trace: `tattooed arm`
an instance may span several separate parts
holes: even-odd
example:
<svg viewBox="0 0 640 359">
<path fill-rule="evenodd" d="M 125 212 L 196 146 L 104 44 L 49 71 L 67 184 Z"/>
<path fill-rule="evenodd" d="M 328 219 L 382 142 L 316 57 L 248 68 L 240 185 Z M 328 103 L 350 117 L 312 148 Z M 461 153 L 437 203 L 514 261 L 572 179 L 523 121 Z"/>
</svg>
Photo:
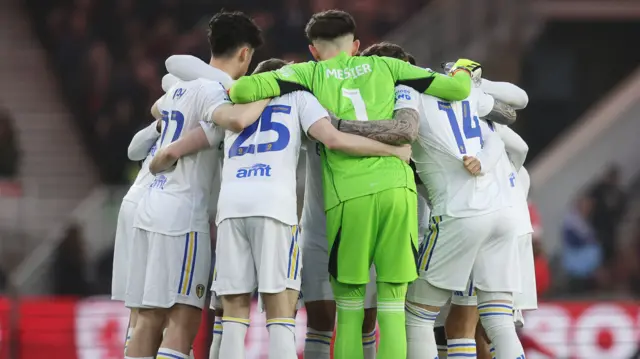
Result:
<svg viewBox="0 0 640 359">
<path fill-rule="evenodd" d="M 398 145 L 411 143 L 417 138 L 419 126 L 419 115 L 416 110 L 408 108 L 402 108 L 394 111 L 393 120 L 363 121 L 351 121 L 338 119 L 331 113 L 331 122 L 339 131 L 361 136 L 391 145 Z"/>
<path fill-rule="evenodd" d="M 499 100 L 495 100 L 492 110 L 485 116 L 482 117 L 485 119 L 497 123 L 507 125 L 513 124 L 516 120 L 517 115 L 513 107 Z"/>
</svg>

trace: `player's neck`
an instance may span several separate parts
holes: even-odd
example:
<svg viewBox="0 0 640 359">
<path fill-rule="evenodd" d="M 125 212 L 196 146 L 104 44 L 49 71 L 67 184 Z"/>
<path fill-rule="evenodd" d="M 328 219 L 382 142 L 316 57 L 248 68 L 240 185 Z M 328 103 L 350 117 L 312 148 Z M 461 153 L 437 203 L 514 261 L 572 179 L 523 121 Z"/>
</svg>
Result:
<svg viewBox="0 0 640 359">
<path fill-rule="evenodd" d="M 209 63 L 209 65 L 220 70 L 224 72 L 234 79 L 235 81 L 234 72 L 234 67 L 235 67 L 231 62 L 233 61 L 229 60 L 212 57 Z"/>
</svg>

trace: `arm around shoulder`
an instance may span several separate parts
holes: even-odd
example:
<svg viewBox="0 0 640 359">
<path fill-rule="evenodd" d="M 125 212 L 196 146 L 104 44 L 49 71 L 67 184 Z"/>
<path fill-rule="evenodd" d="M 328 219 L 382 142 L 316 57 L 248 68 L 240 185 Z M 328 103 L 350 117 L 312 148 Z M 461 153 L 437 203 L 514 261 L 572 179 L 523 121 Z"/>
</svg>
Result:
<svg viewBox="0 0 640 359">
<path fill-rule="evenodd" d="M 309 127 L 308 134 L 325 145 L 328 149 L 341 151 L 353 156 L 378 156 L 382 157 L 387 156 L 396 156 L 408 162 L 411 153 L 409 145 L 402 146 L 398 147 L 389 145 L 360 136 L 344 133 L 339 131 L 333 126 L 328 118 L 324 118 L 317 121 Z"/>
</svg>

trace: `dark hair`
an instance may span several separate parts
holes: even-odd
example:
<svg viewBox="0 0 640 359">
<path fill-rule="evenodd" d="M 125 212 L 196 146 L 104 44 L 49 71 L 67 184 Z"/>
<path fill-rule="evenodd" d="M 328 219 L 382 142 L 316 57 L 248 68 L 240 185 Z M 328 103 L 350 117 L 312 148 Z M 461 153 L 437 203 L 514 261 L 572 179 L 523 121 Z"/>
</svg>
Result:
<svg viewBox="0 0 640 359">
<path fill-rule="evenodd" d="M 416 65 L 416 61 L 414 56 L 409 53 L 407 53 L 407 60 L 410 64 L 415 66 Z"/>
<path fill-rule="evenodd" d="M 274 58 L 270 58 L 272 59 L 265 60 L 259 63 L 255 69 L 252 74 L 257 74 L 265 72 L 273 71 L 278 70 L 288 64 L 287 62 L 281 59 Z"/>
<path fill-rule="evenodd" d="M 355 36 L 356 26 L 354 18 L 347 12 L 339 10 L 327 10 L 313 15 L 305 27 L 305 32 L 307 37 L 310 42 L 317 40 L 332 40 L 345 35 L 352 34 Z"/>
<path fill-rule="evenodd" d="M 382 42 L 370 46 L 362 51 L 361 56 L 379 56 L 390 57 L 406 61 L 408 60 L 408 55 L 403 48 L 398 45 L 387 42 Z"/>
<path fill-rule="evenodd" d="M 249 16 L 241 12 L 229 12 L 221 11 L 213 16 L 209 22 L 208 38 L 213 56 L 224 56 L 231 55 L 232 52 L 243 46 L 248 46 L 254 49 L 259 48 L 263 43 L 260 29 Z"/>
</svg>

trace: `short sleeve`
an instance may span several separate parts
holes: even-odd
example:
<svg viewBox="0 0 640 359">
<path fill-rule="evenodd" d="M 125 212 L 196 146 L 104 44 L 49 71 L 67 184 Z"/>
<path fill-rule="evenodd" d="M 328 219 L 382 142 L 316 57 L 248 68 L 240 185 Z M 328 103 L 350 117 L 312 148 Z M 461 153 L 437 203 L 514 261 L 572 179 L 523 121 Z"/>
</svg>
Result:
<svg viewBox="0 0 640 359">
<path fill-rule="evenodd" d="M 212 115 L 219 106 L 232 103 L 229 98 L 227 91 L 220 82 L 208 81 L 203 84 L 200 90 L 202 108 L 200 120 L 206 122 L 212 122 Z"/>
<path fill-rule="evenodd" d="M 316 122 L 321 119 L 330 116 L 326 110 L 313 95 L 307 92 L 296 92 L 297 99 L 296 97 L 298 112 L 298 114 L 302 128 L 306 134 L 309 128 Z"/>
<path fill-rule="evenodd" d="M 204 132 L 207 138 L 209 145 L 209 147 L 213 147 L 217 145 L 223 138 L 224 134 L 224 130 L 220 127 L 214 126 L 216 125 L 210 122 L 200 121 L 200 125 Z"/>
<path fill-rule="evenodd" d="M 400 85 L 395 87 L 395 102 L 394 111 L 402 109 L 412 109 L 418 111 L 420 102 L 419 97 L 419 93 L 412 88 L 404 85 Z"/>
</svg>

